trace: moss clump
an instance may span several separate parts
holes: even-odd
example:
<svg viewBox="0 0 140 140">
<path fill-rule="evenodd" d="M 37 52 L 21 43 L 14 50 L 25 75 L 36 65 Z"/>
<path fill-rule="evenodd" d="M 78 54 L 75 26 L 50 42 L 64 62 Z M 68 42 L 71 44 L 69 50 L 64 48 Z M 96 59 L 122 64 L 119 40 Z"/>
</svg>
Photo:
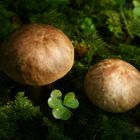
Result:
<svg viewBox="0 0 140 140">
<path fill-rule="evenodd" d="M 21 94 L 17 94 L 16 99 L 14 97 L 18 91 L 25 91 L 25 95 L 27 95 L 28 87 L 15 83 L 7 78 L 3 80 L 3 73 L 0 74 L 0 87 L 1 95 L 0 100 L 1 104 L 0 109 L 0 139 L 4 140 L 6 139 L 33 140 L 31 139 L 37 140 L 41 139 L 58 140 L 58 139 L 65 140 L 108 140 L 112 139 L 117 140 L 139 140 L 140 138 L 139 126 L 140 110 L 138 106 L 130 111 L 123 114 L 113 114 L 105 112 L 93 106 L 86 97 L 83 86 L 84 77 L 86 72 L 90 66 L 103 59 L 106 58 L 116 57 L 125 60 L 133 65 L 138 69 L 140 69 L 140 40 L 140 19 L 139 10 L 140 1 L 138 0 L 91 0 L 45 0 L 16 0 L 16 2 L 12 2 L 11 0 L 0 0 L 0 43 L 7 38 L 8 35 L 21 25 L 28 23 L 43 23 L 50 24 L 61 29 L 73 42 L 75 49 L 75 63 L 71 71 L 63 78 L 48 87 L 43 87 L 41 94 L 37 102 L 31 101 Z M 67 93 L 70 91 L 74 91 L 78 99 L 80 104 L 78 108 L 72 112 L 72 117 L 66 121 L 55 120 L 51 113 L 51 109 L 48 107 L 47 102 L 50 92 L 54 89 L 60 89 L 63 93 Z"/>
</svg>

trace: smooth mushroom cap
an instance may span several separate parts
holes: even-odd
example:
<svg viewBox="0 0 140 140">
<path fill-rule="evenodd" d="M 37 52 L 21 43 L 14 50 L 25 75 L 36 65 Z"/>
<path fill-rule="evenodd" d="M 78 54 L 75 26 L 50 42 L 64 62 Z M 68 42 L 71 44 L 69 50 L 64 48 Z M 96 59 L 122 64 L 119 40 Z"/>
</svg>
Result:
<svg viewBox="0 0 140 140">
<path fill-rule="evenodd" d="M 122 60 L 118 59 L 112 59 L 106 59 L 96 64 L 90 68 L 86 75 L 84 83 L 85 90 L 87 95 L 93 104 L 108 112 L 112 112 L 116 113 L 128 111 L 130 109 L 136 106 L 140 101 L 140 74 L 138 70 L 130 64 Z"/>
<path fill-rule="evenodd" d="M 58 29 L 49 25 L 41 24 L 28 24 L 23 26 L 12 34 L 11 35 L 7 41 L 1 46 L 0 47 L 0 70 L 1 70 L 14 80 L 16 81 L 27 85 L 40 86 L 46 85 L 51 83 L 59 79 L 68 73 L 72 67 L 74 62 L 74 49 L 72 43 L 64 33 Z"/>
</svg>

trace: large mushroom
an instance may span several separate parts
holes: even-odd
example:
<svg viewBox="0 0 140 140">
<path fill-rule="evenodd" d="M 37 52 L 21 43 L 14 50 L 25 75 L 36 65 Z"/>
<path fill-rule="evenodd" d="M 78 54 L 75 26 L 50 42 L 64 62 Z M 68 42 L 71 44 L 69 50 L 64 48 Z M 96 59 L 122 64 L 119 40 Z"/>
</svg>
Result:
<svg viewBox="0 0 140 140">
<path fill-rule="evenodd" d="M 43 86 L 52 83 L 57 80 L 61 78 L 69 72 L 73 65 L 74 59 L 74 50 L 73 46 L 71 42 L 65 34 L 60 30 L 56 28 L 49 25 L 41 24 L 28 24 L 23 26 L 16 31 L 10 35 L 9 39 L 4 42 L 0 47 L 0 70 L 7 74 L 10 78 L 18 82 L 26 85 L 37 86 Z"/>
<path fill-rule="evenodd" d="M 86 93 L 89 98 L 93 104 L 106 111 L 116 113 L 124 112 L 129 110 L 139 104 L 140 100 L 140 74 L 138 70 L 133 66 L 127 62 L 116 58 L 117 59 L 113 58 L 109 59 L 105 59 L 91 67 L 87 73 L 85 78 L 84 85 Z"/>
</svg>

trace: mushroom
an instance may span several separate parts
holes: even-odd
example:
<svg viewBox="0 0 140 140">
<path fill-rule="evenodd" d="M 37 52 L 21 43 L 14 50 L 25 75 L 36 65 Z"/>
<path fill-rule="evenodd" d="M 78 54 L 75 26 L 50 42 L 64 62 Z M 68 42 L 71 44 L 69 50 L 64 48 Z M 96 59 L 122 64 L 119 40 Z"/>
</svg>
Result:
<svg viewBox="0 0 140 140">
<path fill-rule="evenodd" d="M 123 60 L 116 58 L 112 58 L 108 59 L 105 59 L 91 67 L 86 74 L 84 83 L 85 91 L 87 95 L 93 104 L 106 111 L 116 113 L 126 112 L 134 107 L 139 104 L 140 100 L 140 74 L 138 70 L 133 66 L 127 62 Z"/>
<path fill-rule="evenodd" d="M 41 24 L 28 24 L 23 26 L 16 31 L 10 35 L 9 39 L 0 46 L 0 70 L 7 74 L 10 78 L 18 82 L 26 85 L 37 86 L 43 86 L 52 83 L 57 80 L 61 78 L 69 72 L 73 65 L 74 61 L 74 50 L 73 46 L 71 42 L 65 34 L 60 30 L 56 28 L 49 25 Z"/>
</svg>

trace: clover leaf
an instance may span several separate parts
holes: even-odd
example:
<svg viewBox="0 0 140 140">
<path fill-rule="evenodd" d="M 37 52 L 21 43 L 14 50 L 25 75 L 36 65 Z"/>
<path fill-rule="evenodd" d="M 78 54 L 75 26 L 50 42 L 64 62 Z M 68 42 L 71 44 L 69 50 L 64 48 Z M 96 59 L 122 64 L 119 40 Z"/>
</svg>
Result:
<svg viewBox="0 0 140 140">
<path fill-rule="evenodd" d="M 62 97 L 62 94 L 60 90 L 55 89 L 55 91 L 54 89 L 51 93 L 51 97 L 55 97 L 53 98 L 57 97 L 55 98 L 59 97 Z"/>
<path fill-rule="evenodd" d="M 74 109 L 78 107 L 79 106 L 79 102 L 78 101 L 75 97 L 75 94 L 73 92 L 69 92 L 69 93 L 65 95 L 63 102 L 64 105 L 72 109 Z"/>
<path fill-rule="evenodd" d="M 61 106 L 61 107 L 53 109 L 52 112 L 52 113 L 54 117 L 54 118 L 63 120 L 67 120 L 71 117 L 71 113 L 69 109 L 63 106 Z"/>
<path fill-rule="evenodd" d="M 49 107 L 54 108 L 56 108 L 62 105 L 62 100 L 58 98 L 57 98 L 52 97 L 48 99 L 48 103 Z"/>
<path fill-rule="evenodd" d="M 74 109 L 78 107 L 79 105 L 79 103 L 75 96 L 74 92 L 70 92 L 66 94 L 63 101 L 62 100 L 62 94 L 60 90 L 59 90 L 56 89 L 52 91 L 50 96 L 48 100 L 48 104 L 51 109 L 52 107 L 52 114 L 54 117 L 54 118 L 63 120 L 67 120 L 71 117 L 71 113 L 70 109 Z"/>
<path fill-rule="evenodd" d="M 48 98 L 48 103 L 49 107 L 54 108 L 56 108 L 62 105 L 62 100 L 61 99 L 62 95 L 61 91 L 57 90 L 53 90 L 51 93 L 51 95 L 49 99 Z"/>
</svg>

